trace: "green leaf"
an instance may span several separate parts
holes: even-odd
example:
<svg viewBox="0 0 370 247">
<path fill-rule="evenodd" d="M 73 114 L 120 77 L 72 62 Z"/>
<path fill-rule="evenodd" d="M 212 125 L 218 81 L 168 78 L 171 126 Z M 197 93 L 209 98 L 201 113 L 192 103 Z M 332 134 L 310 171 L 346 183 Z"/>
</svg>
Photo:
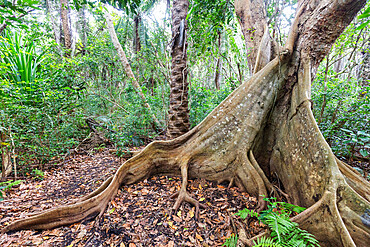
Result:
<svg viewBox="0 0 370 247">
<path fill-rule="evenodd" d="M 362 149 L 359 151 L 362 156 L 365 157 L 369 156 L 369 152 L 366 150 L 364 149 Z"/>
<path fill-rule="evenodd" d="M 365 12 L 361 14 L 358 18 L 361 19 L 366 18 L 370 16 L 370 7 L 369 7 L 364 11 Z"/>
<path fill-rule="evenodd" d="M 355 29 L 358 30 L 364 29 L 368 24 L 369 26 L 370 20 L 367 21 L 363 23 L 358 27 Z"/>
</svg>

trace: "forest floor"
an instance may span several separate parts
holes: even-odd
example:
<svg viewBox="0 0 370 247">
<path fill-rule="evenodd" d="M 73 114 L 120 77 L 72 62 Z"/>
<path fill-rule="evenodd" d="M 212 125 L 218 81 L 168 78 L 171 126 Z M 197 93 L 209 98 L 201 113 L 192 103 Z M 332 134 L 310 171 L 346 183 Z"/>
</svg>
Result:
<svg viewBox="0 0 370 247">
<path fill-rule="evenodd" d="M 112 200 L 100 221 L 94 220 L 43 231 L 26 230 L 0 235 L 0 246 L 116 246 L 123 247 L 156 246 L 221 246 L 230 235 L 235 233 L 237 225 L 242 224 L 246 227 L 247 237 L 252 237 L 263 230 L 263 225 L 252 219 L 244 222 L 233 214 L 246 207 L 252 209 L 256 206 L 257 200 L 235 187 L 228 189 L 226 185 L 220 185 L 202 180 L 191 180 L 188 189 L 192 196 L 208 207 L 200 211 L 200 218 L 196 221 L 194 216 L 195 208 L 185 202 L 178 211 L 170 215 L 175 199 L 168 199 L 172 194 L 180 189 L 181 179 L 177 177 L 160 176 L 148 179 L 134 185 L 124 186 L 120 189 L 116 197 Z M 68 157 L 60 164 L 50 163 L 42 181 L 31 176 L 18 186 L 14 187 L 7 191 L 4 200 L 0 202 L 0 228 L 17 219 L 24 217 L 28 214 L 73 202 L 99 187 L 105 179 L 112 175 L 124 160 L 117 157 L 106 149 L 92 154 L 75 154 Z"/>
</svg>

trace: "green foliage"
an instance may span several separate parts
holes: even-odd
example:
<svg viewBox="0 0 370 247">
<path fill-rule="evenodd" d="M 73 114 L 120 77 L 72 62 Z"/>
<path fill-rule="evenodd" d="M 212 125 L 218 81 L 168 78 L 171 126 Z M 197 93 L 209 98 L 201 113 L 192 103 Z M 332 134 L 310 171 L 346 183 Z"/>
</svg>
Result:
<svg viewBox="0 0 370 247">
<path fill-rule="evenodd" d="M 228 238 L 226 239 L 224 244 L 222 246 L 232 247 L 236 247 L 237 245 L 238 236 L 233 234 Z"/>
<path fill-rule="evenodd" d="M 358 19 L 365 19 L 365 23 L 364 21 L 358 28 L 357 26 L 357 30 L 359 30 L 363 29 L 369 25 L 370 21 L 369 19 L 370 15 L 370 5 L 368 5 L 364 12 L 358 16 Z"/>
<path fill-rule="evenodd" d="M 326 83 L 326 90 L 324 84 L 324 73 L 319 72 L 317 77 L 313 84 L 312 97 L 314 105 L 313 112 L 322 133 L 336 155 L 349 158 L 358 153 L 365 157 L 368 155 L 369 150 L 369 119 L 370 99 L 367 93 L 370 88 L 364 88 L 359 85 L 357 80 L 353 79 L 343 78 L 336 76 L 337 73 L 329 69 L 327 77 L 329 78 Z"/>
<path fill-rule="evenodd" d="M 37 73 L 44 58 L 43 53 L 39 54 L 36 53 L 36 47 L 34 41 L 25 39 L 19 34 L 17 33 L 6 32 L 4 37 L 0 36 L 0 55 L 2 59 L 1 65 L 6 69 L 7 73 L 2 76 L 6 77 L 9 81 L 21 83 L 22 82 L 32 82 L 36 80 Z"/>
<path fill-rule="evenodd" d="M 41 180 L 43 180 L 45 175 L 44 176 L 44 172 L 40 170 L 36 169 L 33 169 L 31 174 L 33 175 L 34 179 Z"/>
<path fill-rule="evenodd" d="M 275 247 L 296 246 L 308 247 L 311 246 L 319 246 L 317 241 L 314 236 L 306 231 L 299 228 L 297 223 L 291 221 L 290 218 L 293 213 L 299 213 L 304 212 L 305 208 L 283 202 L 277 202 L 275 198 L 264 198 L 268 203 L 267 209 L 258 214 L 252 210 L 246 209 L 241 210 L 234 215 L 240 216 L 243 220 L 249 216 L 253 217 L 257 217 L 259 221 L 268 226 L 271 232 L 270 238 L 261 238 L 254 242 L 255 246 L 277 246 Z"/>
<path fill-rule="evenodd" d="M 23 22 L 21 18 L 22 17 L 26 15 L 31 11 L 36 9 L 40 9 L 38 5 L 41 2 L 38 0 L 22 0 L 12 1 L 4 0 L 0 0 L 0 25 L 4 24 L 25 29 L 29 28 Z"/>
<path fill-rule="evenodd" d="M 369 156 L 369 152 L 368 151 L 366 151 L 370 149 L 370 134 L 367 133 L 363 131 L 357 131 L 355 132 L 351 130 L 345 129 L 342 128 L 341 131 L 343 131 L 345 136 L 346 136 L 345 140 L 343 143 L 348 145 L 349 147 L 349 155 L 352 156 L 355 149 L 356 148 L 358 149 L 360 154 L 364 157 L 365 157 Z"/>
<path fill-rule="evenodd" d="M 254 242 L 254 247 L 283 247 L 283 245 L 279 243 L 276 243 L 274 240 L 274 239 L 263 236 L 260 238 L 259 238 L 255 241 Z"/>
<path fill-rule="evenodd" d="M 316 77 L 312 84 L 313 112 L 322 133 L 336 155 L 347 158 L 351 158 L 354 156 L 361 156 L 366 157 L 370 151 L 367 136 L 370 135 L 369 126 L 370 122 L 370 101 L 369 92 L 370 88 L 366 82 L 370 78 L 366 78 L 366 66 L 369 55 L 369 46 L 368 39 L 370 34 L 368 29 L 358 30 L 358 26 L 361 25 L 361 21 L 351 23 L 333 45 L 330 53 L 321 64 Z M 369 2 L 366 8 L 370 7 Z"/>
<path fill-rule="evenodd" d="M 201 86 L 194 82 L 190 90 L 190 119 L 191 127 L 193 127 L 200 123 L 214 108 L 218 105 L 232 92 L 232 88 L 227 85 L 219 90 L 215 90 L 211 89 Z"/>
<path fill-rule="evenodd" d="M 86 100 L 86 105 L 82 105 L 86 109 L 89 116 L 96 116 L 95 119 L 101 123 L 107 128 L 114 131 L 108 134 L 109 139 L 113 140 L 119 152 L 125 153 L 128 147 L 139 146 L 148 142 L 157 135 L 156 134 L 153 129 L 152 118 L 147 109 L 143 106 L 141 97 L 137 93 L 131 84 L 127 84 L 125 88 L 121 91 L 117 91 L 113 88 L 107 89 L 100 89 L 100 95 L 104 94 L 104 98 L 100 97 L 95 94 L 87 95 Z M 151 96 L 151 92 L 144 87 L 142 87 L 144 94 L 152 108 L 152 110 L 159 119 L 163 121 L 167 112 L 167 105 L 163 106 L 161 94 L 161 88 L 153 88 L 154 92 Z M 105 98 L 112 97 L 111 94 L 119 106 L 124 106 L 125 111 L 105 99 Z M 166 90 L 166 95 L 168 95 L 168 87 Z"/>
<path fill-rule="evenodd" d="M 199 46 L 203 51 L 207 46 L 211 45 L 212 41 L 216 40 L 219 32 L 221 32 L 224 27 L 223 26 L 227 25 L 233 22 L 235 16 L 233 3 L 227 0 L 213 1 L 208 1 L 196 0 L 191 2 L 191 3 L 187 18 L 189 23 L 190 29 L 190 33 L 191 37 L 194 41 L 194 46 Z"/>
<path fill-rule="evenodd" d="M 8 180 L 10 181 L 0 182 L 0 201 L 5 200 L 3 199 L 4 195 L 3 196 L 4 191 L 5 191 L 16 185 L 17 185 L 23 182 L 23 180 L 18 180 L 12 181 L 14 180 Z"/>
<path fill-rule="evenodd" d="M 13 137 L 19 164 L 44 163 L 54 156 L 66 151 L 78 142 L 77 138 L 83 134 L 78 128 L 81 114 L 78 110 L 78 98 L 81 90 L 72 74 L 74 61 L 70 60 L 62 61 L 55 57 L 42 51 L 35 41 L 35 37 L 29 36 L 22 36 L 18 34 L 9 32 L 5 38 L 1 39 L 0 49 L 2 68 L 2 73 L 0 77 L 0 126 L 5 130 L 5 134 Z M 47 43 L 43 50 L 48 50 Z"/>
</svg>

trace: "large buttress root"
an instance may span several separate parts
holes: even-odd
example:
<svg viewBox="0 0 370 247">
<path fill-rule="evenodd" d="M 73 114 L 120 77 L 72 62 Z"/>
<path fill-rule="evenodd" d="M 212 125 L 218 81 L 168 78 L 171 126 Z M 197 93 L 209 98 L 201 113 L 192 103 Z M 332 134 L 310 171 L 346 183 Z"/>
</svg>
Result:
<svg viewBox="0 0 370 247">
<path fill-rule="evenodd" d="M 353 189 L 360 195 L 366 199 L 368 201 L 370 201 L 370 184 L 354 169 L 347 164 L 336 158 L 336 160 L 338 167 L 343 175 L 344 175 L 347 182 L 349 186 Z"/>
<path fill-rule="evenodd" d="M 247 155 L 248 154 L 241 154 L 240 157 L 241 161 L 241 165 L 237 168 L 236 174 L 237 178 L 236 183 L 241 190 L 247 191 L 258 198 L 258 205 L 256 210 L 259 212 L 264 209 L 266 205 L 266 201 L 262 200 L 267 194 L 267 190 L 263 179 L 255 168 L 252 164 Z"/>
<path fill-rule="evenodd" d="M 370 227 L 364 223 L 361 218 L 370 207 L 369 198 L 369 184 L 354 171 L 335 157 L 319 130 L 312 113 L 310 99 L 310 73 L 311 69 L 309 61 L 303 60 L 298 76 L 298 83 L 293 86 L 290 107 L 278 103 L 272 114 L 272 125 L 265 131 L 269 132 L 274 128 L 273 141 L 266 144 L 271 146 L 266 150 L 271 150 L 270 169 L 277 174 L 286 191 L 294 199 L 292 203 L 309 208 L 293 219 L 303 228 L 314 234 L 319 241 L 321 246 L 370 246 Z"/>
<path fill-rule="evenodd" d="M 248 192 L 257 196 L 267 193 L 265 182 L 266 178 L 262 178 L 258 171 L 255 161 L 255 168 L 247 156 L 247 151 L 250 150 L 260 129 L 264 125 L 269 112 L 273 105 L 276 94 L 284 81 L 283 77 L 278 76 L 278 71 L 286 71 L 286 66 L 280 63 L 289 58 L 289 51 L 280 56 L 280 61 L 277 57 L 248 81 L 244 83 L 228 97 L 197 126 L 186 134 L 170 141 L 159 141 L 151 143 L 141 152 L 121 165 L 113 177 L 108 179 L 101 187 L 76 203 L 43 212 L 24 219 L 18 220 L 1 230 L 3 232 L 22 229 L 46 229 L 74 223 L 98 215 L 102 215 L 108 204 L 115 195 L 122 184 L 132 184 L 155 174 L 178 175 L 183 175 L 183 184 L 174 207 L 175 210 L 183 200 L 195 205 L 199 212 L 199 203 L 186 192 L 187 177 L 194 177 L 205 178 L 212 181 L 231 180 L 237 174 L 238 183 Z M 259 184 L 258 190 L 248 180 L 250 176 L 255 177 L 255 181 Z M 261 209 L 264 202 L 260 200 Z M 185 163 L 184 157 L 188 157 Z"/>
<path fill-rule="evenodd" d="M 111 189 L 106 189 L 94 196 L 78 203 L 65 206 L 54 209 L 51 209 L 44 212 L 38 214 L 34 214 L 30 217 L 25 219 L 18 220 L 7 226 L 0 232 L 5 232 L 22 229 L 49 229 L 60 226 L 65 225 L 72 224 L 80 221 L 86 219 L 92 218 L 103 213 L 107 206 L 111 198 L 111 195 L 116 193 Z M 97 191 L 101 190 L 100 187 Z M 92 194 L 96 193 L 95 190 Z M 102 187 L 106 185 L 104 183 Z"/>
</svg>

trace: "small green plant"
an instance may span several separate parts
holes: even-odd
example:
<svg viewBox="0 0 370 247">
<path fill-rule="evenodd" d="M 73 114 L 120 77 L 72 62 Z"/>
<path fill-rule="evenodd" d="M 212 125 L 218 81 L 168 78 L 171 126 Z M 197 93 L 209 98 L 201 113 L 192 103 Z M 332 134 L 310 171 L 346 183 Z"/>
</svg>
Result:
<svg viewBox="0 0 370 247">
<path fill-rule="evenodd" d="M 271 232 L 270 238 L 261 238 L 256 241 L 254 241 L 254 245 L 259 247 L 272 246 L 276 247 L 283 246 L 295 246 L 310 247 L 319 246 L 318 241 L 314 237 L 314 236 L 306 231 L 299 228 L 297 223 L 291 221 L 290 218 L 294 212 L 299 213 L 304 212 L 305 208 L 283 202 L 277 202 L 275 198 L 264 198 L 264 200 L 268 202 L 268 208 L 260 213 L 258 213 L 252 210 L 246 209 L 241 210 L 234 215 L 240 216 L 243 220 L 244 219 L 249 216 L 258 218 L 260 222 L 268 226 Z"/>
<path fill-rule="evenodd" d="M 19 180 L 13 181 L 14 180 L 10 180 L 5 182 L 0 182 L 0 201 L 3 201 L 4 200 L 3 196 L 4 198 L 4 191 L 5 191 L 16 185 L 17 185 L 24 181 L 23 180 Z"/>
<path fill-rule="evenodd" d="M 363 131 L 354 131 L 342 128 L 341 130 L 346 133 L 347 138 L 348 139 L 343 142 L 344 143 L 350 146 L 349 151 L 349 156 L 352 156 L 355 152 L 357 149 L 363 157 L 366 157 L 370 155 L 368 151 L 369 148 L 370 150 L 370 134 L 367 133 Z"/>
<path fill-rule="evenodd" d="M 225 242 L 222 246 L 232 247 L 236 247 L 237 245 L 238 236 L 233 234 L 228 238 L 227 238 Z"/>
<path fill-rule="evenodd" d="M 34 179 L 41 180 L 43 180 L 45 175 L 43 171 L 37 169 L 33 169 L 32 172 L 33 177 L 34 175 Z"/>
</svg>

